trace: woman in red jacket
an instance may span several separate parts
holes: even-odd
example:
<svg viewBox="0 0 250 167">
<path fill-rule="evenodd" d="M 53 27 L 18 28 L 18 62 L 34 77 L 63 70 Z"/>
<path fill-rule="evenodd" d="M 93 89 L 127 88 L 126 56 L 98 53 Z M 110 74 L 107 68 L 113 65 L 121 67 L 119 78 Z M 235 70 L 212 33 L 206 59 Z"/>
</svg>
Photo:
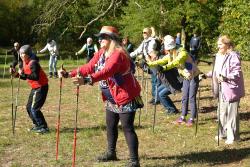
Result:
<svg viewBox="0 0 250 167">
<path fill-rule="evenodd" d="M 32 89 L 31 90 L 26 107 L 29 116 L 33 122 L 34 126 L 29 130 L 41 134 L 49 132 L 49 130 L 47 126 L 47 123 L 41 111 L 41 109 L 46 100 L 47 95 L 48 91 L 48 79 L 45 73 L 41 67 L 37 59 L 35 54 L 31 52 L 33 51 L 29 45 L 25 45 L 20 48 L 20 56 L 23 62 L 23 68 L 18 71 L 18 74 L 13 67 L 10 69 L 11 73 L 16 77 L 20 76 L 20 79 L 27 80 L 28 83 Z"/>
<path fill-rule="evenodd" d="M 72 77 L 74 83 L 82 85 L 87 83 L 92 84 L 99 81 L 99 83 L 102 93 L 104 101 L 107 101 L 106 110 L 107 137 L 108 143 L 108 147 L 106 152 L 97 158 L 100 161 L 106 161 L 117 160 L 116 153 L 116 144 L 118 136 L 118 122 L 121 121 L 124 133 L 130 154 L 130 160 L 127 166 L 136 167 L 140 166 L 138 154 L 138 139 L 134 129 L 134 124 L 135 112 L 138 107 L 137 99 L 139 98 L 141 89 L 139 84 L 134 76 L 132 72 L 133 65 L 128 54 L 118 41 L 119 38 L 117 29 L 111 26 L 103 26 L 98 36 L 101 48 L 88 63 L 68 73 L 64 70 L 59 71 L 60 76 L 67 77 Z M 81 77 L 77 76 L 78 70 Z"/>
</svg>

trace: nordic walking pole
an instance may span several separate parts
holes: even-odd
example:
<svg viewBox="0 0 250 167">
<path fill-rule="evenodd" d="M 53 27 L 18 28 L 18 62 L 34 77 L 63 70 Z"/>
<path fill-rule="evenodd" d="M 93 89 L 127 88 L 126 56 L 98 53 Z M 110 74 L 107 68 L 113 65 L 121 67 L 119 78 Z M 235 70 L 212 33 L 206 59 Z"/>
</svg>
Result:
<svg viewBox="0 0 250 167">
<path fill-rule="evenodd" d="M 158 86 L 156 83 L 156 90 L 154 91 L 156 91 L 155 95 L 155 99 L 154 110 L 154 114 L 153 127 L 153 133 L 154 131 L 155 124 L 156 118 L 156 108 L 158 97 Z M 157 71 L 156 77 L 158 77 L 158 73 Z"/>
<path fill-rule="evenodd" d="M 139 122 L 138 127 L 142 126 L 141 125 L 141 107 L 139 110 Z"/>
<path fill-rule="evenodd" d="M 60 119 L 61 103 L 62 87 L 62 78 L 61 76 L 59 83 L 60 81 L 59 88 L 59 102 L 58 109 L 58 113 L 57 117 L 58 115 L 57 123 L 56 138 L 56 160 L 58 160 L 58 153 L 59 153 L 58 149 L 60 137 Z M 61 66 L 61 70 L 63 70 L 63 63 Z"/>
<path fill-rule="evenodd" d="M 15 128 L 16 120 L 16 116 L 18 104 L 18 100 L 20 88 L 20 74 L 18 77 L 18 84 L 16 96 L 16 100 L 15 98 L 16 101 L 14 113 L 13 124 L 13 135 L 15 132 Z"/>
<path fill-rule="evenodd" d="M 6 50 L 5 61 L 3 74 L 3 80 L 5 76 L 6 63 L 7 59 L 7 52 Z"/>
<path fill-rule="evenodd" d="M 149 74 L 148 76 L 149 69 L 147 67 L 146 81 L 146 115 L 148 112 L 148 78 Z"/>
<path fill-rule="evenodd" d="M 197 105 L 196 118 L 196 125 L 195 132 L 195 136 L 197 136 L 198 126 L 198 114 L 200 111 L 200 88 L 198 88 L 198 97 L 197 102 L 198 100 Z"/>
<path fill-rule="evenodd" d="M 77 53 L 77 67 L 79 63 L 79 58 Z"/>
<path fill-rule="evenodd" d="M 221 105 L 220 107 L 221 103 L 220 97 L 221 95 L 221 85 L 219 82 L 219 91 L 218 104 L 218 132 L 217 130 L 218 136 L 218 137 L 217 141 L 218 139 L 217 143 L 218 141 L 218 146 L 219 146 L 220 132 L 220 109 Z"/>
<path fill-rule="evenodd" d="M 76 144 L 77 134 L 76 136 L 77 132 L 77 121 L 78 109 L 79 93 L 79 84 L 77 84 L 76 91 L 76 101 L 77 101 L 76 105 L 75 120 L 74 136 L 73 151 L 72 166 L 73 167 L 75 167 L 76 153 Z M 77 77 L 80 77 L 79 71 L 79 67 L 78 66 L 77 73 Z"/>
<path fill-rule="evenodd" d="M 12 101 L 11 99 L 12 103 L 11 106 L 12 104 L 12 130 L 14 136 L 14 122 L 13 124 L 14 120 L 14 104 L 13 100 L 14 102 L 13 88 L 13 77 L 11 74 L 11 97 Z"/>
</svg>

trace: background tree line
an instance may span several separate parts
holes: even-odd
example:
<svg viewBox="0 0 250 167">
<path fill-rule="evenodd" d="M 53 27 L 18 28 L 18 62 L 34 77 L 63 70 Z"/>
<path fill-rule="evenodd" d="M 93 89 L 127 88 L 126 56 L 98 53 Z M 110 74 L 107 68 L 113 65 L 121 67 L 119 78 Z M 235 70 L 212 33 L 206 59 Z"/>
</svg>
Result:
<svg viewBox="0 0 250 167">
<path fill-rule="evenodd" d="M 6 46 L 12 45 L 12 41 L 19 41 L 22 43 L 27 43 L 44 45 L 47 37 L 51 37 L 58 41 L 62 50 L 72 51 L 81 46 L 85 41 L 88 36 L 92 36 L 99 31 L 102 25 L 115 25 L 120 31 L 122 36 L 129 36 L 133 43 L 138 44 L 142 38 L 141 34 L 143 27 L 151 26 L 155 27 L 158 35 L 175 34 L 181 31 L 182 26 L 181 21 L 185 17 L 185 29 L 188 41 L 194 32 L 198 33 L 202 38 L 202 52 L 204 56 L 215 51 L 216 44 L 215 42 L 220 34 L 227 34 L 231 36 L 236 45 L 236 49 L 241 52 L 243 60 L 250 60 L 250 12 L 249 8 L 250 4 L 250 0 L 108 0 L 52 0 L 48 1 L 40 0 L 0 0 L 0 45 Z"/>
</svg>

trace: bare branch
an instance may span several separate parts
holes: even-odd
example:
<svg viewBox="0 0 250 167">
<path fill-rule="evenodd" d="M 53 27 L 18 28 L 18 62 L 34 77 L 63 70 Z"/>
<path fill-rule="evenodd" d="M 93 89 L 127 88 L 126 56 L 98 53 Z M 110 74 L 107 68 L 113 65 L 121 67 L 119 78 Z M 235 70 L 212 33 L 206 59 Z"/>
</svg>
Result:
<svg viewBox="0 0 250 167">
<path fill-rule="evenodd" d="M 87 30 L 87 28 L 102 17 L 104 16 L 111 10 L 115 3 L 115 0 L 112 0 L 110 3 L 109 7 L 102 13 L 95 18 L 93 19 L 85 25 L 83 26 L 83 30 L 80 35 L 79 38 L 80 39 L 81 39 L 83 35 Z"/>
</svg>

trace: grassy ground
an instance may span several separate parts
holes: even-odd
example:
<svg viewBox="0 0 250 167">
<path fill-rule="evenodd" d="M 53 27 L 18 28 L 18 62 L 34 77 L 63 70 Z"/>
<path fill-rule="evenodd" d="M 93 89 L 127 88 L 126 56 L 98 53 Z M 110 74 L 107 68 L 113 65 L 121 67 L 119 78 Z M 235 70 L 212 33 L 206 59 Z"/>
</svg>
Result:
<svg viewBox="0 0 250 167">
<path fill-rule="evenodd" d="M 162 106 L 158 105 L 157 110 L 155 132 L 152 131 L 153 115 L 154 106 L 150 105 L 147 106 L 148 110 L 143 108 L 141 118 L 141 127 L 136 126 L 136 130 L 140 143 L 139 148 L 139 152 L 141 160 L 141 166 L 151 167 L 190 166 L 194 167 L 207 166 L 241 166 L 246 167 L 250 166 L 250 127 L 249 122 L 250 118 L 249 99 L 250 87 L 248 84 L 250 79 L 249 70 L 250 64 L 244 61 L 243 65 L 246 89 L 246 96 L 241 100 L 240 109 L 240 128 L 241 142 L 229 146 L 221 142 L 219 148 L 214 138 L 217 132 L 216 113 L 215 113 L 217 102 L 211 97 L 210 80 L 202 81 L 200 86 L 201 92 L 198 133 L 195 138 L 195 127 L 178 126 L 173 124 L 173 121 L 177 119 L 180 115 L 166 115 Z M 63 84 L 61 114 L 61 127 L 59 151 L 59 160 L 55 161 L 55 151 L 56 137 L 55 130 L 57 118 L 59 91 L 59 79 L 49 79 L 50 88 L 46 103 L 42 109 L 50 128 L 50 133 L 45 135 L 38 135 L 27 131 L 31 126 L 31 122 L 28 117 L 25 108 L 27 99 L 30 89 L 25 81 L 21 81 L 20 94 L 18 100 L 18 107 L 16 125 L 16 134 L 12 135 L 11 116 L 11 89 L 9 75 L 2 79 L 2 75 L 4 64 L 1 60 L 0 69 L 0 92 L 1 96 L 0 101 L 0 166 L 7 167 L 27 167 L 31 166 L 40 167 L 50 167 L 55 166 L 66 167 L 71 166 L 72 158 L 73 133 L 76 102 L 75 88 L 70 80 L 63 80 Z M 120 128 L 117 150 L 119 161 L 103 163 L 96 163 L 95 157 L 105 150 L 106 144 L 105 116 L 104 105 L 101 100 L 97 85 L 93 86 L 84 86 L 80 87 L 79 112 L 78 118 L 77 149 L 76 166 L 81 166 L 85 167 L 92 166 L 98 167 L 111 166 L 123 166 L 128 158 L 128 151 L 124 136 Z M 180 110 L 180 105 L 181 94 L 170 95 L 174 102 Z M 65 61 L 65 66 L 68 70 L 73 68 L 74 61 Z M 200 64 L 201 69 L 205 72 L 213 68 L 204 64 Z M 41 64 L 47 70 L 47 61 L 42 60 Z M 14 94 L 16 93 L 17 79 L 14 79 Z M 145 90 L 142 94 L 145 102 L 146 101 L 146 94 Z M 138 112 L 134 123 L 138 125 Z M 59 61 L 59 66 L 63 61 Z M 4 55 L 0 56 L 3 60 Z"/>
</svg>

